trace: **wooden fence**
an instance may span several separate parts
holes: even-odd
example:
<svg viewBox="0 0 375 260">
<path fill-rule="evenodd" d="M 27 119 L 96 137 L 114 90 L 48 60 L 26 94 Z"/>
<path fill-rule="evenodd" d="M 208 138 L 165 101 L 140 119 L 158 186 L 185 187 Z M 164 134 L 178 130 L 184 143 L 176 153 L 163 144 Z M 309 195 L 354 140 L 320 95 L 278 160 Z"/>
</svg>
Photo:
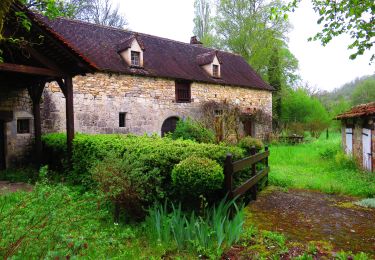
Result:
<svg viewBox="0 0 375 260">
<path fill-rule="evenodd" d="M 231 160 L 233 159 L 231 154 L 228 154 L 225 161 L 224 170 L 225 179 L 224 180 L 224 188 L 228 195 L 229 199 L 242 195 L 246 192 L 251 189 L 252 199 L 256 199 L 258 188 L 258 184 L 260 180 L 266 177 L 266 185 L 268 185 L 268 174 L 270 169 L 268 165 L 268 158 L 270 153 L 267 146 L 265 147 L 265 151 L 260 153 L 256 152 L 254 147 L 251 152 L 251 156 L 234 162 Z M 251 177 L 238 187 L 237 188 L 233 187 L 233 178 L 234 174 L 247 168 L 251 168 Z M 262 162 L 263 160 L 265 167 L 258 171 L 256 167 L 257 163 Z"/>
</svg>

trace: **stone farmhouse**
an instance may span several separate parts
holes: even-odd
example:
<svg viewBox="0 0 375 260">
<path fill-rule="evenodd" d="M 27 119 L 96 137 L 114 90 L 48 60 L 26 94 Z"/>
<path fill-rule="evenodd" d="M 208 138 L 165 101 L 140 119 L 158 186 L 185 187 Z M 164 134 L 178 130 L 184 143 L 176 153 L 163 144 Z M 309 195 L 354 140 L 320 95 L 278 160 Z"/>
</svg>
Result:
<svg viewBox="0 0 375 260">
<path fill-rule="evenodd" d="M 271 131 L 272 101 L 273 88 L 263 81 L 241 56 L 227 52 L 203 47 L 194 36 L 189 44 L 159 37 L 62 18 L 51 20 L 24 9 L 32 22 L 32 32 L 17 31 L 22 37 L 35 39 L 35 35 L 43 35 L 43 41 L 20 50 L 4 52 L 5 62 L 0 65 L 0 79 L 3 85 L 0 89 L 0 167 L 11 166 L 24 161 L 25 156 L 33 150 L 33 141 L 40 156 L 41 150 L 40 134 L 44 133 L 68 131 L 68 152 L 71 151 L 71 143 L 75 132 L 88 133 L 106 133 L 163 134 L 174 129 L 178 119 L 190 118 L 199 118 L 202 104 L 208 101 L 226 102 L 237 105 L 244 116 L 240 120 L 241 134 L 263 138 Z M 253 119 L 257 110 L 269 116 L 270 120 L 259 123 Z M 18 28 L 14 19 L 5 24 L 7 30 L 14 31 Z M 22 6 L 13 5 L 13 11 L 22 10 Z"/>
<path fill-rule="evenodd" d="M 348 111 L 337 116 L 336 119 L 342 121 L 342 145 L 347 154 L 353 156 L 359 165 L 365 170 L 370 171 L 374 171 L 375 159 L 374 153 L 375 149 L 375 102 L 364 104 L 352 108 Z"/>
</svg>

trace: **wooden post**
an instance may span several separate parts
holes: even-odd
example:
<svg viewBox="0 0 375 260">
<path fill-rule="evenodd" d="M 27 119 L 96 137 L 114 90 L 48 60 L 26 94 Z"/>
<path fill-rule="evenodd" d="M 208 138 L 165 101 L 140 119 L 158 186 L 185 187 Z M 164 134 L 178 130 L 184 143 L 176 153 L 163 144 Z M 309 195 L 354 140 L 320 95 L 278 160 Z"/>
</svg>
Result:
<svg viewBox="0 0 375 260">
<path fill-rule="evenodd" d="M 255 184 L 252 188 L 252 192 L 251 190 L 252 195 L 252 199 L 255 200 L 256 200 L 257 194 L 257 186 L 259 185 Z M 251 175 L 254 176 L 256 175 L 256 163 L 254 163 L 253 165 L 252 163 L 251 170 Z M 256 148 L 254 145 L 250 150 L 250 155 L 252 156 L 256 154 Z"/>
<path fill-rule="evenodd" d="M 72 76 L 71 78 L 70 76 L 65 78 L 64 82 L 66 95 L 65 94 L 66 102 L 66 121 L 67 141 L 67 145 L 68 159 L 69 165 L 71 168 L 72 164 L 72 156 L 74 133 L 74 117 L 73 96 L 73 87 Z"/>
<path fill-rule="evenodd" d="M 266 157 L 265 160 L 265 165 L 267 169 L 269 166 L 268 157 Z M 267 173 L 265 185 L 268 186 L 269 184 L 268 175 Z M 269 147 L 267 145 L 265 148 L 265 152 L 269 151 Z"/>
<path fill-rule="evenodd" d="M 35 147 L 35 162 L 38 169 L 41 165 L 42 157 L 42 150 L 41 129 L 41 123 L 40 106 L 40 102 L 42 94 L 44 89 L 44 83 L 40 83 L 35 85 L 28 88 L 28 91 L 32 101 L 33 107 L 34 125 Z"/>
<path fill-rule="evenodd" d="M 232 156 L 231 154 L 227 154 L 224 165 L 224 189 L 228 197 L 226 198 L 229 200 L 233 198 L 233 171 Z"/>
</svg>

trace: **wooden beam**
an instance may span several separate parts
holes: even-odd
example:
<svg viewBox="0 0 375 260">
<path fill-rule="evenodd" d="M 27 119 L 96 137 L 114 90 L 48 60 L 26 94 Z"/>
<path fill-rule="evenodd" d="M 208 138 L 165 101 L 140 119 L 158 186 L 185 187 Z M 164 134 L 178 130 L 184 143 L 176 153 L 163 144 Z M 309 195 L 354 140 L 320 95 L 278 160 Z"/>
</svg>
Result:
<svg viewBox="0 0 375 260">
<path fill-rule="evenodd" d="M 73 141 L 74 137 L 74 114 L 73 93 L 73 86 L 72 77 L 66 77 L 64 81 L 65 88 L 66 92 L 66 117 L 67 137 L 67 148 L 69 165 L 71 166 L 72 160 Z"/>
<path fill-rule="evenodd" d="M 254 164 L 255 163 L 268 157 L 269 155 L 269 151 L 264 151 L 266 152 L 259 153 L 243 159 L 235 162 L 233 164 L 233 171 L 236 172 L 242 170 L 250 165 Z"/>
<path fill-rule="evenodd" d="M 58 84 L 63 93 L 65 98 L 66 98 L 67 94 L 66 90 L 66 86 L 63 80 L 64 79 L 59 78 L 57 79 L 56 80 L 56 81 Z"/>
<path fill-rule="evenodd" d="M 28 91 L 30 96 L 32 100 L 33 108 L 34 124 L 35 146 L 35 160 L 38 167 L 40 167 L 42 162 L 42 145 L 41 134 L 42 136 L 41 129 L 41 123 L 40 106 L 40 102 L 41 98 L 44 88 L 44 83 L 40 83 L 33 86 L 28 87 Z"/>
<path fill-rule="evenodd" d="M 233 197 L 235 197 L 243 194 L 251 188 L 255 186 L 263 177 L 267 176 L 269 172 L 269 168 L 267 167 L 257 173 L 258 174 L 254 176 L 249 179 L 243 184 L 237 188 L 233 191 Z"/>
<path fill-rule="evenodd" d="M 4 71 L 20 73 L 27 74 L 43 76 L 60 77 L 64 76 L 62 74 L 56 71 L 50 69 L 38 67 L 29 66 L 16 64 L 8 63 L 0 63 L 0 71 Z"/>
<path fill-rule="evenodd" d="M 26 49 L 32 57 L 38 61 L 46 67 L 50 69 L 58 72 L 62 74 L 69 74 L 65 72 L 64 71 L 64 70 L 59 67 L 56 63 L 42 54 L 32 47 L 31 46 L 27 46 Z"/>
</svg>

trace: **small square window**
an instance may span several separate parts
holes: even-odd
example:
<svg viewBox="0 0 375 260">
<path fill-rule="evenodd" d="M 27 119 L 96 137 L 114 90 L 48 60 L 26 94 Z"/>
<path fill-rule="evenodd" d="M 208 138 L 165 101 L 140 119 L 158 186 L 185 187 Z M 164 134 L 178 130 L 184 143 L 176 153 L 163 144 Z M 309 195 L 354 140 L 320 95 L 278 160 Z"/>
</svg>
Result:
<svg viewBox="0 0 375 260">
<path fill-rule="evenodd" d="M 126 113 L 124 112 L 120 112 L 119 115 L 119 127 L 125 127 L 126 125 Z"/>
<path fill-rule="evenodd" d="M 213 65 L 213 77 L 219 78 L 219 66 L 217 65 Z"/>
<path fill-rule="evenodd" d="M 17 122 L 17 133 L 19 134 L 23 134 L 30 133 L 30 120 L 28 119 L 18 119 Z"/>
<path fill-rule="evenodd" d="M 175 83 L 176 101 L 176 102 L 185 103 L 191 102 L 191 91 L 190 82 L 184 81 L 176 81 Z"/>
<path fill-rule="evenodd" d="M 140 65 L 140 52 L 135 51 L 131 51 L 131 64 L 132 66 L 136 66 L 139 67 Z"/>
</svg>

